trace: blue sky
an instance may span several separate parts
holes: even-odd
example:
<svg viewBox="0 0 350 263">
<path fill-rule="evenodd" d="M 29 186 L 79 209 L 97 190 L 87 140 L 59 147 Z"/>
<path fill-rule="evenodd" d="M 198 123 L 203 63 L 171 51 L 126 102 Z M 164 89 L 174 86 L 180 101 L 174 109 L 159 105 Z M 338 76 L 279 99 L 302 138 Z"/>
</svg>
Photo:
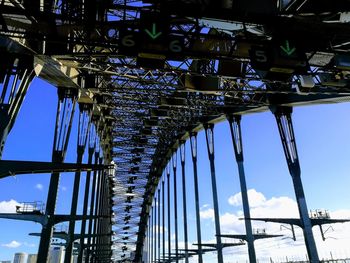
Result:
<svg viewBox="0 0 350 263">
<path fill-rule="evenodd" d="M 350 138 L 350 103 L 341 104 L 300 107 L 294 109 L 293 117 L 295 132 L 302 171 L 302 176 L 309 209 L 326 208 L 340 216 L 350 216 L 350 194 L 348 190 L 350 183 Z M 279 217 L 293 212 L 294 193 L 274 118 L 270 112 L 243 116 L 242 123 L 246 174 L 252 207 L 253 214 L 274 213 Z M 3 159 L 42 161 L 51 161 L 53 131 L 57 99 L 56 89 L 37 78 L 30 87 L 17 121 L 6 142 Z M 239 198 L 239 184 L 228 124 L 224 122 L 215 126 L 215 141 L 217 182 L 219 195 L 222 232 L 236 232 L 243 231 L 242 222 L 236 219 L 242 214 Z M 42 175 L 21 175 L 0 180 L 0 210 L 13 209 L 15 202 L 30 201 L 45 201 L 50 177 L 46 174 Z M 14 252 L 36 253 L 38 245 L 38 238 L 28 236 L 28 233 L 40 231 L 40 225 L 28 222 L 18 222 L 0 219 L 0 260 L 12 259 Z M 209 167 L 204 134 L 199 133 L 198 163 L 200 180 L 200 202 L 202 209 L 203 240 L 214 240 L 214 233 L 212 215 L 212 202 Z M 189 148 L 189 142 L 187 142 L 187 168 L 188 206 L 190 227 L 189 231 L 190 241 L 195 242 L 194 201 L 192 171 Z M 68 213 L 70 209 L 73 174 L 62 174 L 57 209 L 57 213 Z M 245 255 L 244 247 L 225 251 L 225 262 L 231 262 L 233 253 L 243 259 Z M 72 131 L 72 139 L 66 161 L 75 162 L 75 139 L 77 132 L 75 127 Z M 334 231 L 330 235 L 350 234 L 347 224 L 334 226 Z M 258 256 L 266 257 L 268 249 L 257 243 L 259 249 Z M 336 245 L 327 243 L 328 247 L 340 248 L 346 237 L 338 238 Z M 278 233 L 279 226 L 255 224 L 259 227 L 267 227 Z M 271 248 L 285 245 L 283 240 L 271 242 Z M 179 217 L 182 221 L 181 191 L 179 192 Z M 215 254 L 208 254 L 205 259 L 205 263 L 215 259 Z M 339 256 L 347 254 L 346 250 L 336 252 Z M 299 246 L 293 253 L 302 253 Z M 319 244 L 319 250 L 324 251 L 323 244 Z M 81 197 L 77 210 L 81 211 Z M 178 169 L 178 180 L 180 184 L 180 169 Z M 77 124 L 77 113 L 74 122 L 74 128 Z M 179 237 L 182 238 L 182 228 L 180 227 Z"/>
</svg>

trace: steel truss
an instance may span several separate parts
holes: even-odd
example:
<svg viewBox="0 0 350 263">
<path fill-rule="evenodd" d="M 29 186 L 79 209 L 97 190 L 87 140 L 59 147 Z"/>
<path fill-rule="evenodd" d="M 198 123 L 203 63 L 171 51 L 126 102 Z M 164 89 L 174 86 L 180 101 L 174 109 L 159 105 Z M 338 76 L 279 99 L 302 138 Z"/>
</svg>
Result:
<svg viewBox="0 0 350 263">
<path fill-rule="evenodd" d="M 87 213 L 88 194 L 91 194 L 91 211 L 95 216 L 109 213 L 114 219 L 98 218 L 84 221 L 81 233 L 85 234 L 87 224 L 89 238 L 80 251 L 78 260 L 82 260 L 85 247 L 85 259 L 103 260 L 107 257 L 120 261 L 129 259 L 131 252 L 135 251 L 135 262 L 140 261 L 156 189 L 168 162 L 176 149 L 190 136 L 192 144 L 196 132 L 230 116 L 265 111 L 275 105 L 288 106 L 349 101 L 350 85 L 348 78 L 350 67 L 340 63 L 350 49 L 350 30 L 347 24 L 346 12 L 350 9 L 345 0 L 336 6 L 331 3 L 321 3 L 317 5 L 312 1 L 281 1 L 277 9 L 271 14 L 248 12 L 245 17 L 198 1 L 167 1 L 166 6 L 157 1 L 101 1 L 5 0 L 0 2 L 0 52 L 13 60 L 0 65 L 2 95 L 0 117 L 7 124 L 1 127 L 1 150 L 7 134 L 11 129 L 27 88 L 35 74 L 65 91 L 73 90 L 74 96 L 62 95 L 60 101 L 71 99 L 73 104 L 88 105 L 85 125 L 93 124 L 95 137 L 89 141 L 89 163 L 100 164 L 114 160 L 118 168 L 113 179 L 102 173 L 87 174 L 83 213 Z M 141 49 L 136 52 L 123 45 L 123 34 L 126 29 L 133 33 L 142 31 L 143 13 L 164 14 L 169 25 L 169 35 L 181 37 L 183 42 L 181 54 L 169 54 L 160 46 L 145 51 Z M 288 41 L 287 53 L 293 52 L 289 45 L 295 45 L 302 50 L 305 66 L 301 71 L 299 58 L 287 60 L 288 66 L 282 65 L 276 60 L 270 68 L 259 68 L 250 51 L 258 48 L 258 60 L 265 60 L 259 48 L 274 48 L 279 40 Z M 46 214 L 53 215 L 59 174 L 52 175 L 53 201 L 49 201 Z M 64 159 L 65 145 L 55 146 L 52 157 L 60 162 Z M 93 249 L 106 244 L 113 248 L 113 254 Z M 197 228 L 199 260 L 202 261 L 201 233 Z M 42 246 L 49 242 L 52 232 L 52 228 L 46 229 Z M 87 143 L 87 133 L 83 133 L 78 147 L 81 151 Z M 113 231 L 119 234 L 109 240 L 105 236 L 93 237 L 93 233 L 104 235 Z M 249 240 L 251 259 L 255 255 L 251 233 Z M 76 200 L 72 199 L 72 215 L 76 213 Z M 238 159 L 239 169 L 243 175 L 243 160 Z M 74 224 L 72 219 L 70 233 L 72 239 Z M 164 247 L 162 256 L 171 259 L 171 254 L 166 256 Z M 77 171 L 75 189 L 79 188 Z M 68 140 L 67 134 L 63 134 L 62 141 Z M 177 248 L 175 261 L 179 259 L 179 252 Z M 240 138 L 233 143 L 236 148 Z M 141 58 L 145 58 L 146 64 L 142 64 Z M 94 192 L 95 188 L 105 194 Z M 190 252 L 186 250 L 186 261 Z"/>
</svg>

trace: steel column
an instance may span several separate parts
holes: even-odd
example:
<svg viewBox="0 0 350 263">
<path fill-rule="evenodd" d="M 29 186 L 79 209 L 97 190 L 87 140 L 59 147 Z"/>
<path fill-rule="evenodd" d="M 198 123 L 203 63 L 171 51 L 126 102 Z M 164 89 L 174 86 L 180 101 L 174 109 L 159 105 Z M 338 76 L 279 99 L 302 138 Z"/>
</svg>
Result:
<svg viewBox="0 0 350 263">
<path fill-rule="evenodd" d="M 81 230 L 80 234 L 81 234 L 80 242 L 80 247 L 78 257 L 78 263 L 82 263 L 83 262 L 83 258 L 85 246 L 85 239 L 86 223 L 87 219 L 83 219 L 81 225 Z M 84 192 L 83 211 L 83 216 L 87 216 L 88 200 L 89 196 L 89 192 L 91 176 L 91 171 L 88 171 L 86 175 L 85 188 Z M 94 147 L 89 146 L 88 153 L 88 163 L 92 163 L 93 156 L 94 152 Z"/>
<path fill-rule="evenodd" d="M 195 198 L 196 221 L 197 238 L 198 248 L 198 263 L 203 263 L 202 248 L 201 230 L 200 215 L 199 194 L 198 180 L 197 161 L 197 133 L 190 132 L 190 142 L 192 159 L 193 167 L 194 182 Z"/>
<path fill-rule="evenodd" d="M 77 150 L 77 163 L 81 165 L 87 142 L 89 129 L 91 124 L 91 105 L 85 104 L 80 104 L 79 106 L 80 110 L 79 119 L 78 131 Z M 64 261 L 66 263 L 70 263 L 72 257 L 75 227 L 75 220 L 70 220 L 69 225 L 68 237 Z M 75 173 L 73 187 L 73 191 L 72 198 L 70 215 L 75 216 L 77 212 L 77 209 L 79 192 L 81 172 L 79 171 Z"/>
<path fill-rule="evenodd" d="M 98 262 L 98 258 L 99 254 L 97 250 L 97 248 L 99 245 L 99 238 L 98 240 L 100 222 L 98 218 L 95 218 L 94 221 L 94 225 L 93 232 L 95 235 L 93 238 L 94 251 L 94 255 L 93 262 Z M 103 188 L 102 183 L 103 185 L 102 180 L 103 175 L 100 171 L 99 173 L 98 186 L 97 185 L 96 199 L 95 216 L 97 216 L 99 215 L 100 207 L 100 202 L 102 195 Z"/>
<path fill-rule="evenodd" d="M 107 173 L 103 172 L 102 179 L 102 183 L 101 185 L 102 189 L 100 201 L 100 206 L 98 214 L 99 216 L 103 214 L 104 213 L 104 209 L 106 190 L 106 186 L 105 188 L 106 182 L 106 174 Z M 99 236 L 98 234 L 97 241 L 98 245 L 100 248 L 102 243 L 103 245 L 103 238 L 101 235 L 103 234 L 104 224 L 104 218 L 98 218 L 98 231 L 97 229 Z M 102 251 L 98 250 L 99 254 L 99 261 L 101 261 L 101 252 Z"/>
<path fill-rule="evenodd" d="M 97 245 L 100 246 L 103 242 L 101 236 L 101 235 L 103 232 L 103 218 L 99 218 L 103 213 L 104 212 L 105 194 L 106 188 L 105 190 L 106 174 L 103 170 L 103 172 L 101 180 L 101 189 L 99 201 L 99 207 L 97 215 L 98 217 L 96 218 L 98 223 L 97 224 L 97 235 L 98 233 L 97 240 Z M 101 253 L 97 254 L 100 256 Z"/>
<path fill-rule="evenodd" d="M 304 237 L 306 247 L 310 262 L 314 263 L 319 262 L 319 259 L 317 249 L 312 230 L 312 226 L 311 221 L 309 215 L 302 183 L 301 178 L 301 172 L 294 133 L 291 116 L 292 111 L 292 107 L 275 107 L 271 109 L 275 116 L 279 131 L 286 159 L 290 174 L 292 178 L 294 189 L 302 226 Z"/>
<path fill-rule="evenodd" d="M 99 226 L 100 226 L 98 217 L 97 219 L 96 217 L 94 220 L 94 224 L 93 233 L 96 235 L 93 237 L 94 253 L 94 257 L 93 262 L 97 262 L 98 260 L 98 254 L 97 248 L 99 244 L 98 233 L 99 235 Z M 95 216 L 97 216 L 99 215 L 100 207 L 100 202 L 102 195 L 102 188 L 103 190 L 102 183 L 103 178 L 102 180 L 103 175 L 100 171 L 99 173 L 98 182 L 96 195 L 96 199 Z"/>
<path fill-rule="evenodd" d="M 244 163 L 243 148 L 241 130 L 241 116 L 237 115 L 233 116 L 229 115 L 228 118 L 233 146 L 238 167 L 239 176 L 241 192 L 242 202 L 244 215 L 245 219 L 246 241 L 247 241 L 249 258 L 249 262 L 254 263 L 256 262 L 256 256 L 254 244 L 254 239 L 250 217 L 250 212 L 248 195 L 244 167 Z"/>
<path fill-rule="evenodd" d="M 89 215 L 92 216 L 93 216 L 95 205 L 95 198 L 96 188 L 98 176 L 97 171 L 94 171 L 93 176 L 91 191 L 90 206 L 90 211 Z M 89 220 L 88 229 L 87 248 L 86 252 L 85 263 L 89 263 L 90 249 L 91 241 L 92 241 L 91 237 L 92 233 L 93 220 L 91 217 Z M 96 141 L 95 148 L 96 149 L 95 154 L 94 163 L 97 164 L 98 164 L 99 156 L 99 147 L 97 144 L 98 140 L 96 137 Z"/>
<path fill-rule="evenodd" d="M 148 245 L 147 255 L 148 263 L 152 262 L 151 261 L 151 235 L 150 231 L 151 233 L 151 225 L 150 221 L 151 219 L 151 215 L 152 211 L 148 217 L 148 232 L 147 247 Z"/>
<path fill-rule="evenodd" d="M 207 149 L 210 165 L 211 176 L 212 184 L 212 192 L 213 196 L 214 214 L 215 225 L 216 235 L 216 240 L 218 263 L 223 263 L 222 245 L 221 240 L 220 219 L 219 215 L 218 196 L 217 192 L 216 175 L 215 169 L 214 154 L 214 132 L 213 134 L 214 125 L 212 124 L 207 124 L 203 127 L 205 127 L 205 133 L 206 137 Z"/>
<path fill-rule="evenodd" d="M 150 209 L 150 212 L 148 216 L 148 261 L 146 262 L 150 263 L 151 261 L 151 218 L 152 212 Z"/>
<path fill-rule="evenodd" d="M 157 199 L 155 196 L 154 201 L 154 224 L 153 228 L 154 234 L 154 262 L 156 262 L 157 252 L 157 240 L 156 229 L 157 209 Z"/>
<path fill-rule="evenodd" d="M 96 205 L 95 204 L 95 208 L 94 215 L 97 216 L 99 215 L 99 211 L 101 194 L 102 188 L 101 186 L 102 182 L 103 172 L 99 171 L 98 174 L 98 178 L 96 192 L 96 197 L 94 201 Z M 93 228 L 93 234 L 95 234 L 95 235 L 92 240 L 92 244 L 94 245 L 95 251 L 98 244 L 97 242 L 98 228 L 99 221 L 98 218 L 96 218 L 92 221 L 94 221 Z M 99 163 L 101 164 L 103 159 L 102 157 L 99 157 Z M 96 252 L 94 256 L 93 262 L 96 262 Z"/>
<path fill-rule="evenodd" d="M 108 169 L 107 180 L 107 184 L 105 185 L 106 189 L 106 193 L 105 198 L 106 199 L 104 207 L 104 211 L 102 215 L 104 219 L 104 233 L 103 231 L 104 237 L 103 235 L 104 242 L 102 243 L 108 244 L 109 254 L 110 258 L 111 256 L 111 251 L 112 253 L 111 246 L 111 239 L 109 234 L 111 233 L 112 219 L 112 205 L 111 200 L 112 202 L 110 189 L 111 183 L 111 178 L 114 178 L 114 168 L 112 173 L 111 174 L 112 169 L 110 169 L 109 171 Z"/>
<path fill-rule="evenodd" d="M 58 88 L 58 93 L 59 97 L 57 109 L 55 130 L 53 147 L 52 160 L 54 162 L 62 163 L 64 161 L 68 145 L 76 102 L 76 90 L 60 88 Z M 52 173 L 49 187 L 45 214 L 48 220 L 47 224 L 43 226 L 39 245 L 38 258 L 38 262 L 47 262 L 48 258 L 48 253 L 52 234 L 53 220 L 56 206 L 58 187 L 59 185 L 60 173 Z"/>
<path fill-rule="evenodd" d="M 168 165 L 167 170 L 167 200 L 168 220 L 168 262 L 171 262 L 171 217 L 170 219 L 171 214 L 170 199 L 170 169 Z"/>
<path fill-rule="evenodd" d="M 160 233 L 160 213 L 161 215 L 160 210 L 160 199 L 161 201 L 160 194 L 160 189 L 158 189 L 158 260 L 160 261 L 161 250 L 160 249 L 160 240 L 161 242 Z"/>
<path fill-rule="evenodd" d="M 2 65 L 0 73 L 0 88 L 2 85 L 0 101 L 0 159 L 1 159 L 4 147 L 7 137 L 13 126 L 30 84 L 35 75 L 33 68 L 33 57 L 29 58 L 24 55 L 19 59 L 9 54 L 2 54 Z"/>
<path fill-rule="evenodd" d="M 185 263 L 187 263 L 189 262 L 188 253 L 188 235 L 187 216 L 187 205 L 186 190 L 186 186 L 185 167 L 185 145 L 186 141 L 180 141 L 180 154 L 182 173 L 182 188 L 183 206 L 183 210 L 184 226 L 183 224 L 184 230 L 184 235 L 185 255 Z"/>
<path fill-rule="evenodd" d="M 151 240 L 150 244 L 151 248 L 150 253 L 150 262 L 152 263 L 153 261 L 153 252 L 154 248 L 153 243 L 154 243 L 153 228 L 154 227 L 153 224 L 153 205 L 151 208 L 150 217 L 149 222 L 150 220 L 151 230 L 150 228 L 151 236 Z"/>
<path fill-rule="evenodd" d="M 88 164 L 91 164 L 95 150 L 96 142 L 96 135 L 94 127 L 96 126 L 92 125 L 89 134 L 89 138 L 88 159 Z M 83 206 L 83 215 L 87 216 L 88 204 L 90 188 L 91 175 L 91 171 L 88 171 L 86 175 Z M 85 246 L 85 241 L 86 223 L 87 219 L 83 219 L 81 225 L 81 230 L 80 235 L 81 233 L 80 244 L 80 248 L 78 256 L 78 263 L 82 263 L 83 262 L 83 258 Z M 87 258 L 87 254 L 86 252 L 86 256 Z"/>
<path fill-rule="evenodd" d="M 110 214 L 108 213 L 109 207 L 108 209 L 109 199 L 109 179 L 108 176 L 110 175 L 105 172 L 104 175 L 104 182 L 103 187 L 104 185 L 103 197 L 100 216 L 101 215 L 106 215 Z M 104 236 L 108 231 L 108 226 L 110 219 L 111 218 L 107 218 L 103 217 L 101 220 L 100 235 L 101 233 L 100 240 L 100 244 L 102 244 L 106 243 L 106 236 Z"/>
<path fill-rule="evenodd" d="M 165 183 L 164 178 L 163 176 L 162 183 L 162 225 L 163 227 L 162 238 L 163 262 L 165 261 Z M 164 177 L 164 174 L 163 175 Z"/>
<path fill-rule="evenodd" d="M 174 197 L 174 216 L 175 234 L 175 252 L 176 258 L 175 262 L 178 262 L 178 219 L 177 200 L 177 170 L 176 172 L 177 164 L 177 153 L 175 150 L 172 157 L 173 174 L 174 178 L 173 177 Z"/>
</svg>

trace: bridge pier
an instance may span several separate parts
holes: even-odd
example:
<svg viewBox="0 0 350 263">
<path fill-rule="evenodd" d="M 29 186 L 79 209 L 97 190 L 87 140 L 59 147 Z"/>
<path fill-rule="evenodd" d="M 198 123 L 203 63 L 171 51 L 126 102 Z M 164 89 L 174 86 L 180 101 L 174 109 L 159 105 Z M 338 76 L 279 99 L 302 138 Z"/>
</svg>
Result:
<svg viewBox="0 0 350 263">
<path fill-rule="evenodd" d="M 256 256 L 254 244 L 254 237 L 250 217 L 250 212 L 246 181 L 245 176 L 244 166 L 243 147 L 241 131 L 241 115 L 228 115 L 228 120 L 230 128 L 231 136 L 237 164 L 238 168 L 240 184 L 242 201 L 243 209 L 245 220 L 246 239 L 248 247 L 249 262 L 256 263 Z"/>
<path fill-rule="evenodd" d="M 216 233 L 217 251 L 218 263 L 223 263 L 223 258 L 221 238 L 220 221 L 217 190 L 216 177 L 215 167 L 214 156 L 215 158 L 214 152 L 215 154 L 214 147 L 214 131 L 213 133 L 214 125 L 212 124 L 205 124 L 205 133 L 206 137 L 207 149 L 210 165 L 211 176 L 212 184 L 212 191 L 213 197 L 214 213 L 215 227 Z"/>
<path fill-rule="evenodd" d="M 57 108 L 56 123 L 54 136 L 54 140 L 52 158 L 52 162 L 63 163 L 67 149 L 70 136 L 70 133 L 76 104 L 77 90 L 62 88 L 58 88 L 58 96 L 59 96 Z M 51 176 L 48 194 L 47 198 L 45 215 L 48 217 L 48 225 L 43 226 L 39 245 L 38 258 L 38 262 L 47 262 L 52 232 L 53 222 L 52 222 L 55 211 L 57 198 L 58 187 L 59 185 L 60 173 L 54 172 Z"/>
<path fill-rule="evenodd" d="M 194 184 L 195 200 L 196 223 L 197 236 L 198 250 L 198 263 L 203 263 L 202 249 L 201 228 L 200 215 L 199 194 L 198 180 L 197 159 L 197 133 L 191 131 L 190 136 L 190 140 L 191 152 L 193 167 Z"/>
<path fill-rule="evenodd" d="M 313 263 L 319 262 L 319 259 L 317 249 L 312 230 L 312 226 L 311 221 L 309 215 L 302 183 L 301 178 L 301 172 L 298 154 L 297 153 L 297 149 L 291 117 L 292 109 L 291 107 L 279 107 L 271 107 L 271 110 L 275 116 L 278 128 L 284 151 L 286 159 L 290 174 L 292 178 L 294 189 L 303 231 L 304 236 L 305 244 L 310 262 Z"/>
</svg>

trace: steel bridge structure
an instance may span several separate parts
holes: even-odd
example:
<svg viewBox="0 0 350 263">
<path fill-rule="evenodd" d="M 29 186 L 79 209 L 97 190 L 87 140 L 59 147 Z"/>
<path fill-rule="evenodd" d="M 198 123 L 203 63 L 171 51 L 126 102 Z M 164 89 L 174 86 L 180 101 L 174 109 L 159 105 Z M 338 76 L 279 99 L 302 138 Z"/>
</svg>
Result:
<svg viewBox="0 0 350 263">
<path fill-rule="evenodd" d="M 78 253 L 78 262 L 187 262 L 195 254 L 201 263 L 203 253 L 215 251 L 218 263 L 223 263 L 223 247 L 246 244 L 250 262 L 256 262 L 254 239 L 273 237 L 264 233 L 255 233 L 252 228 L 245 178 L 241 126 L 241 117 L 250 113 L 270 111 L 274 114 L 294 188 L 300 217 L 288 220 L 264 218 L 255 220 L 288 223 L 302 228 L 308 255 L 310 262 L 320 262 L 312 230 L 313 226 L 342 221 L 326 217 L 314 218 L 309 215 L 301 179 L 301 172 L 292 122 L 292 109 L 296 106 L 350 101 L 350 2 L 346 0 L 219 0 L 162 0 L 0 0 L 0 144 L 0 157 L 32 80 L 38 77 L 57 87 L 58 100 L 52 157 L 52 162 L 12 161 L 0 160 L 1 178 L 14 174 L 39 173 L 52 173 L 45 208 L 39 209 L 31 203 L 18 208 L 16 214 L 1 214 L 1 218 L 15 219 L 39 222 L 42 226 L 42 233 L 36 233 L 40 238 L 38 262 L 46 262 L 52 238 L 64 239 L 66 248 L 65 263 L 71 262 L 72 253 Z M 214 142 L 214 125 L 223 120 L 229 121 L 241 187 L 246 233 L 242 235 L 226 235 L 221 233 L 216 178 Z M 205 132 L 210 168 L 216 239 L 216 243 L 206 244 L 201 241 L 197 163 L 197 134 L 201 129 Z M 197 249 L 189 249 L 186 202 L 185 147 L 190 147 L 195 185 Z M 55 214 L 60 172 L 74 172 L 73 194 L 70 215 Z M 65 163 L 65 155 L 70 141 L 73 115 L 76 110 L 79 114 L 77 158 L 75 163 Z M 87 172 L 82 214 L 77 214 L 80 175 Z M 161 233 L 159 225 L 170 226 L 171 222 L 175 223 L 174 233 Z M 178 202 L 182 203 L 184 225 L 178 225 Z M 55 224 L 69 222 L 68 231 L 57 231 Z M 224 244 L 221 240 L 225 235 L 242 241 Z M 179 248 L 178 231 L 184 231 L 184 248 Z M 81 221 L 81 230 L 76 232 L 75 221 Z M 84 152 L 88 153 L 88 163 L 82 163 Z M 181 174 L 182 182 L 177 182 L 175 173 Z M 170 235 L 175 234 L 174 248 Z M 176 196 L 180 187 L 183 196 Z M 174 189 L 174 196 L 170 196 L 170 188 Z"/>
</svg>

